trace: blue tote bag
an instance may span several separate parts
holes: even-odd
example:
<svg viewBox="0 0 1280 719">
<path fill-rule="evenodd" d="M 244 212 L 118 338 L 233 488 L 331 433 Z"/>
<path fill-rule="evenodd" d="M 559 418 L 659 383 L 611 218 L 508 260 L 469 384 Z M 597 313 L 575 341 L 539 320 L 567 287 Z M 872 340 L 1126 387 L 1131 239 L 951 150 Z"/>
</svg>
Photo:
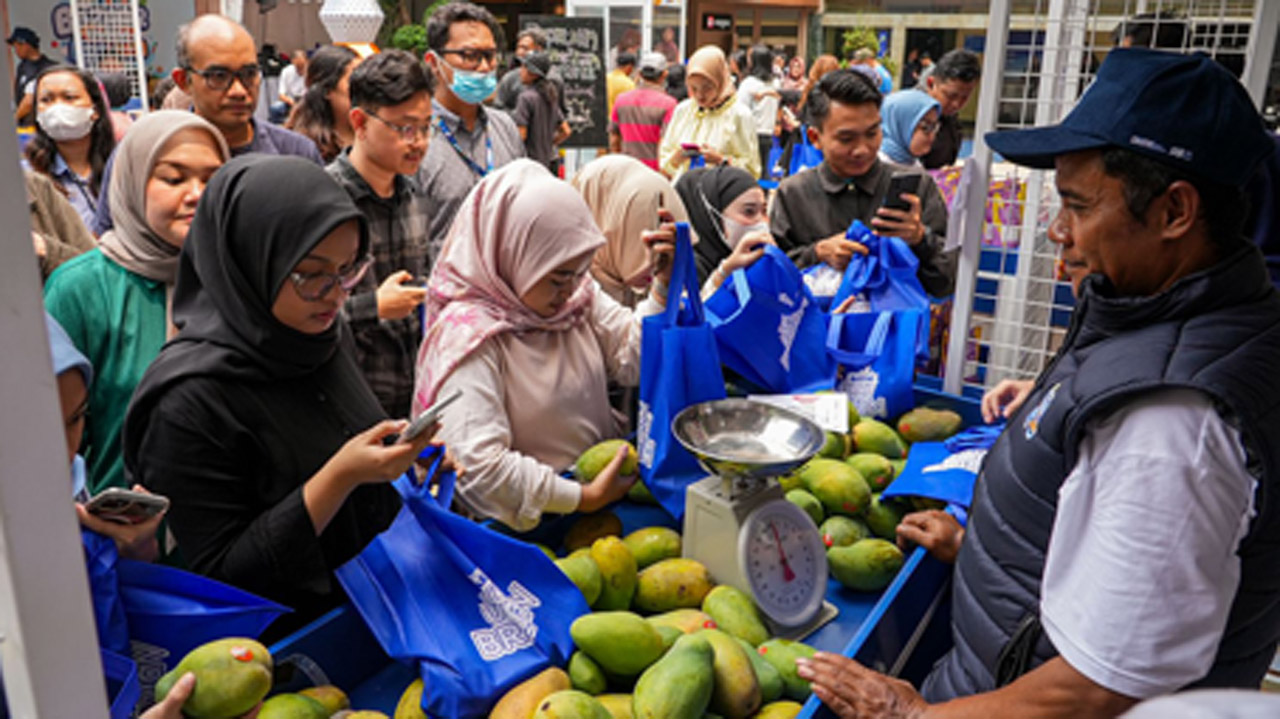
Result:
<svg viewBox="0 0 1280 719">
<path fill-rule="evenodd" d="M 901 474 L 897 476 L 883 494 L 886 498 L 896 496 L 918 496 L 941 500 L 967 509 L 971 507 L 974 486 L 987 452 L 1005 428 L 1003 423 L 998 425 L 972 427 L 942 442 L 923 442 L 912 445 L 907 462 Z"/>
<path fill-rule="evenodd" d="M 807 169 L 819 166 L 823 161 L 823 155 L 822 151 L 813 146 L 809 139 L 806 126 L 801 126 L 800 131 L 800 140 L 793 146 L 788 175 L 793 176 Z"/>
<path fill-rule="evenodd" d="M 854 254 L 844 274 L 840 287 L 831 302 L 831 308 L 837 307 L 847 298 L 857 295 L 864 300 L 859 311 L 879 312 L 884 311 L 915 310 L 929 312 L 930 300 L 918 278 L 919 260 L 904 240 L 896 237 L 882 237 L 874 234 L 858 220 L 854 220 L 846 234 L 846 238 L 865 244 L 869 251 L 867 255 Z M 929 326 L 927 322 L 922 325 L 916 344 L 916 356 L 918 361 L 928 360 Z"/>
<path fill-rule="evenodd" d="M 895 418 L 912 408 L 916 341 L 922 326 L 927 327 L 928 316 L 925 312 L 912 310 L 831 315 L 827 341 L 827 351 L 840 365 L 836 388 L 847 395 L 862 416 L 885 420 Z"/>
<path fill-rule="evenodd" d="M 837 366 L 835 361 L 826 351 L 827 319 L 792 261 L 777 246 L 767 245 L 763 255 L 749 267 L 735 271 L 706 302 L 706 314 L 713 329 L 722 363 L 764 392 L 778 394 L 803 393 L 833 389 Z"/>
<path fill-rule="evenodd" d="M 423 456 L 433 464 L 427 481 L 417 484 L 411 472 L 394 483 L 404 503 L 392 525 L 372 541 L 359 555 L 338 569 L 337 576 L 365 622 L 390 657 L 416 665 L 425 685 L 421 708 L 432 717 L 486 717 L 494 702 L 514 685 L 551 665 L 564 666 L 574 649 L 569 629 L 574 619 L 590 611 L 580 591 L 536 546 L 502 535 L 448 510 L 455 479 L 451 471 L 439 476 L 436 497 L 429 494 L 430 476 L 436 475 L 444 451 L 430 446 Z"/>
<path fill-rule="evenodd" d="M 637 435 L 640 468 L 643 481 L 664 509 L 678 521 L 683 518 L 686 487 L 706 475 L 694 456 L 681 445 L 671 432 L 671 422 L 680 411 L 693 404 L 727 397 L 716 340 L 705 315 L 699 292 L 696 267 L 688 225 L 677 222 L 677 242 L 666 309 L 663 313 L 644 318 L 642 325 L 641 366 Z"/>
</svg>

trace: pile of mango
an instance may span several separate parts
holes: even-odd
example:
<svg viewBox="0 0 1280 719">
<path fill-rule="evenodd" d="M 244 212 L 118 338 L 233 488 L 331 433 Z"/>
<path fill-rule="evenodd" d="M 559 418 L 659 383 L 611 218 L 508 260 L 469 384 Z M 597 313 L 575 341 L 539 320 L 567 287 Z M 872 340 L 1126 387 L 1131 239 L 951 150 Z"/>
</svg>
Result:
<svg viewBox="0 0 1280 719">
<path fill-rule="evenodd" d="M 156 701 L 163 700 L 180 677 L 191 671 L 196 675 L 196 686 L 182 708 L 183 714 L 190 719 L 230 719 L 244 715 L 258 707 L 256 719 L 389 719 L 384 713 L 373 711 L 351 711 L 348 696 L 338 688 L 330 685 L 306 688 L 297 693 L 282 693 L 263 700 L 272 688 L 273 660 L 267 648 L 255 640 L 239 637 L 233 637 L 210 642 L 192 650 L 173 669 L 158 680 L 155 689 Z"/>
</svg>

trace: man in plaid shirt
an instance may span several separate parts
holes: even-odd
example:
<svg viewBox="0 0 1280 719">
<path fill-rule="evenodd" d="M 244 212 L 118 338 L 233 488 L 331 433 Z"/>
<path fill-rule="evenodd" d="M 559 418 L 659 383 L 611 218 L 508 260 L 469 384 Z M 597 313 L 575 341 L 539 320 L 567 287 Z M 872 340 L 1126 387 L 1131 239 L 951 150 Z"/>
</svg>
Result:
<svg viewBox="0 0 1280 719">
<path fill-rule="evenodd" d="M 426 151 L 432 114 L 431 97 L 435 82 L 423 63 L 405 51 L 393 50 L 374 55 L 357 66 L 349 78 L 350 122 L 355 134 L 354 144 L 328 165 L 327 170 L 348 193 L 367 219 L 374 264 L 344 305 L 344 312 L 355 339 L 356 357 L 371 388 L 390 418 L 407 417 L 410 411 L 416 353 L 421 339 L 421 324 L 417 309 L 425 297 L 424 282 L 430 268 L 427 252 L 428 215 L 426 201 L 413 177 Z"/>
</svg>

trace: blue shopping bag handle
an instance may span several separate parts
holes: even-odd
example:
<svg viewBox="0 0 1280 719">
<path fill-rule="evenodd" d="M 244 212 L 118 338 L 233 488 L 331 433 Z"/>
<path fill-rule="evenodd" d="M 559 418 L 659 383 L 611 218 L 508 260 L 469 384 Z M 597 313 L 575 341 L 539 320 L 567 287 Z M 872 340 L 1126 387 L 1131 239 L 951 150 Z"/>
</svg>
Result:
<svg viewBox="0 0 1280 719">
<path fill-rule="evenodd" d="M 697 271 L 689 226 L 688 222 L 677 222 L 676 227 L 676 242 L 671 279 L 666 300 L 666 308 L 663 316 L 665 326 L 697 326 L 706 322 L 697 279 Z M 687 300 L 681 301 L 686 294 Z"/>
<path fill-rule="evenodd" d="M 842 363 L 849 365 L 856 369 L 861 369 L 868 366 L 882 355 L 892 322 L 894 313 L 889 311 L 880 312 L 861 351 L 846 349 L 840 346 L 843 324 L 846 314 L 833 314 L 828 328 L 827 341 L 828 352 Z"/>
<path fill-rule="evenodd" d="M 432 499 L 447 510 L 451 505 L 456 486 L 456 474 L 452 471 L 441 472 L 440 468 L 446 454 L 445 445 L 429 445 L 418 455 L 418 460 L 426 460 L 429 464 L 422 481 L 418 481 L 415 463 L 399 478 L 393 484 L 402 497 L 408 498 L 410 495 Z M 429 488 L 434 480 L 438 488 L 434 496 L 430 495 Z"/>
</svg>

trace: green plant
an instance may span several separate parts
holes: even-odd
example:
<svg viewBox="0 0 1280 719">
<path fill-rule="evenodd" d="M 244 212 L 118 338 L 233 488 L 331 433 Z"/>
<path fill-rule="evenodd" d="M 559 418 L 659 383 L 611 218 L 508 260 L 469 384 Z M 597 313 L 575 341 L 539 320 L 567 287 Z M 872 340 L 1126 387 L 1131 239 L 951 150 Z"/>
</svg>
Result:
<svg viewBox="0 0 1280 719">
<path fill-rule="evenodd" d="M 849 61 L 857 50 L 865 48 L 871 50 L 877 57 L 877 61 L 895 78 L 898 74 L 898 68 L 896 63 L 886 55 L 880 56 L 880 40 L 876 29 L 868 26 L 856 26 L 842 33 L 842 61 Z"/>
<path fill-rule="evenodd" d="M 391 38 L 391 46 L 399 49 L 408 51 L 417 56 L 424 54 L 427 48 L 427 38 L 426 29 L 423 25 L 415 24 L 409 24 L 397 28 Z"/>
</svg>

